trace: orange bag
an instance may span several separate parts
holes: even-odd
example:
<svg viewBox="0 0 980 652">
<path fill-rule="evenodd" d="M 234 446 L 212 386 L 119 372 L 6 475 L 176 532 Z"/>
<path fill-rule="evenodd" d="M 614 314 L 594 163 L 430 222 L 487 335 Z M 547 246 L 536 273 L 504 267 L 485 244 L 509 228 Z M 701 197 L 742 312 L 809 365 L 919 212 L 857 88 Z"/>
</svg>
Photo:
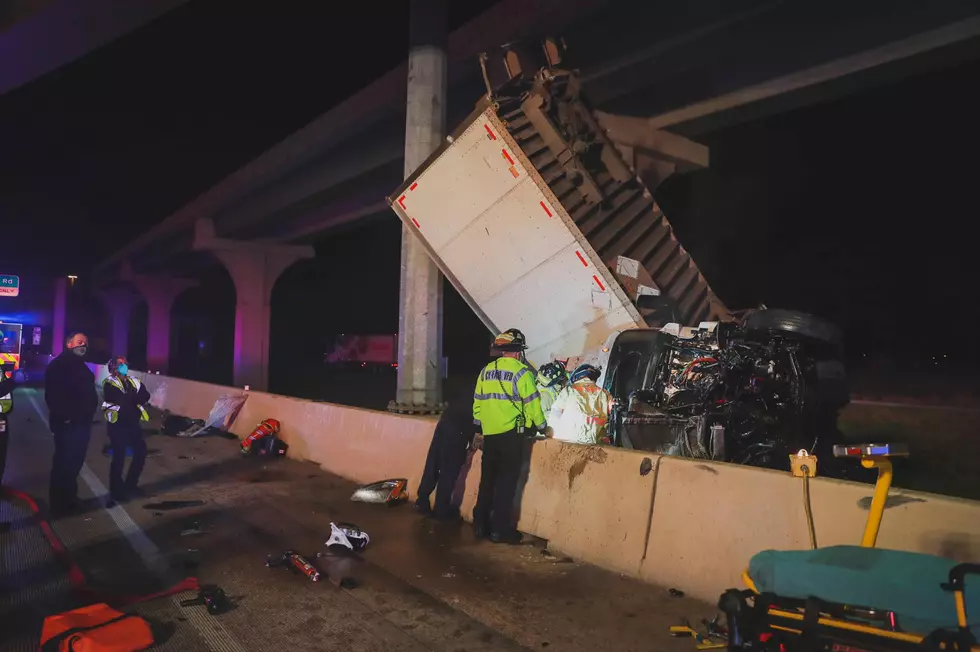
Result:
<svg viewBox="0 0 980 652">
<path fill-rule="evenodd" d="M 41 652 L 135 652 L 149 647 L 155 643 L 148 623 L 139 616 L 116 611 L 103 602 L 53 616 L 47 617 L 43 624 L 41 638 Z"/>
</svg>

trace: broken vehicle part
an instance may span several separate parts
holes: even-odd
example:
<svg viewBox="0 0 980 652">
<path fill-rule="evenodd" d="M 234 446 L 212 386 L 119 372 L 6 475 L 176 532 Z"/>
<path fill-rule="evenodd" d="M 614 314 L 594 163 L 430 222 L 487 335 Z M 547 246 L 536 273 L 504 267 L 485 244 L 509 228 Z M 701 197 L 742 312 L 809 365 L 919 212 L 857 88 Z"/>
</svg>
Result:
<svg viewBox="0 0 980 652">
<path fill-rule="evenodd" d="M 224 590 L 215 585 L 208 585 L 200 588 L 197 598 L 183 600 L 179 603 L 183 607 L 201 605 L 205 606 L 208 612 L 213 615 L 218 615 L 229 610 L 231 604 Z"/>
<path fill-rule="evenodd" d="M 336 523 L 330 522 L 331 534 L 325 544 L 329 549 L 335 546 L 345 548 L 354 552 L 358 552 L 362 550 L 370 543 L 370 536 L 352 523 Z"/>
<path fill-rule="evenodd" d="M 226 431 L 231 426 L 247 399 L 248 394 L 239 394 L 229 395 L 225 394 L 217 398 L 206 420 L 196 429 L 192 428 L 174 434 L 180 437 L 197 437 L 212 434 L 216 431 Z"/>
<path fill-rule="evenodd" d="M 407 479 L 390 479 L 377 482 L 363 486 L 353 493 L 351 500 L 357 502 L 363 502 L 379 504 L 393 504 L 402 502 L 408 499 L 407 486 Z"/>
<path fill-rule="evenodd" d="M 612 428 L 618 443 L 624 447 L 686 457 L 783 468 L 790 452 L 829 447 L 839 439 L 836 423 L 838 413 L 849 401 L 841 360 L 839 331 L 830 323 L 807 314 L 781 310 L 760 310 L 749 314 L 741 325 L 730 323 L 702 323 L 698 328 L 684 328 L 672 323 L 659 330 L 636 329 L 619 334 L 610 347 L 609 364 L 602 384 L 616 398 Z"/>
</svg>

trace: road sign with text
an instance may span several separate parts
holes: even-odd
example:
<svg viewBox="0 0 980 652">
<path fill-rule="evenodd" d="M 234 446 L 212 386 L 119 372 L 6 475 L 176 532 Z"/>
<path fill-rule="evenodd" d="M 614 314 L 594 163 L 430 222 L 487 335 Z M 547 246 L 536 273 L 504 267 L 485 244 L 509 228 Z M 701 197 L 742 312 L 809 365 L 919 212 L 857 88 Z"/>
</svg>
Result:
<svg viewBox="0 0 980 652">
<path fill-rule="evenodd" d="M 19 295 L 19 277 L 15 275 L 0 275 L 0 297 L 5 296 L 15 297 Z"/>
</svg>

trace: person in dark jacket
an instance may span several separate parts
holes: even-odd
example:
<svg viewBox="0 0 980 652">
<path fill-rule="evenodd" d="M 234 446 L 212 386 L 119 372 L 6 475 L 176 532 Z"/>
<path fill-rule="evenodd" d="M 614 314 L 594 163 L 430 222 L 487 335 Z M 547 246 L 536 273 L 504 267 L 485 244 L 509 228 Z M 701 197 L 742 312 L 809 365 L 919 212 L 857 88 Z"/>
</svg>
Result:
<svg viewBox="0 0 980 652">
<path fill-rule="evenodd" d="M 16 381 L 12 378 L 6 378 L 6 370 L 0 370 L 0 481 L 2 481 L 9 443 L 9 426 L 8 417 L 13 409 L 13 391 L 16 385 Z"/>
<path fill-rule="evenodd" d="M 91 435 L 93 418 L 98 405 L 98 396 L 94 376 L 83 361 L 89 343 L 85 334 L 77 332 L 67 338 L 65 351 L 51 361 L 45 373 L 45 398 L 49 413 L 49 426 L 54 436 L 55 451 L 52 466 L 49 496 L 51 510 L 57 514 L 73 510 L 78 504 L 77 477 L 84 463 Z"/>
<path fill-rule="evenodd" d="M 453 520 L 459 516 L 458 507 L 452 504 L 453 492 L 460 472 L 466 460 L 467 453 L 475 434 L 472 415 L 472 403 L 473 387 L 466 391 L 462 392 L 450 398 L 448 406 L 436 426 L 427 456 L 424 472 L 418 488 L 416 503 L 416 508 L 425 515 L 432 515 L 441 520 Z M 434 507 L 430 507 L 430 496 L 435 489 L 435 500 Z"/>
<path fill-rule="evenodd" d="M 140 476 L 143 470 L 147 454 L 147 448 L 140 426 L 141 422 L 150 420 L 145 406 L 149 403 L 150 395 L 147 389 L 139 380 L 128 376 L 128 363 L 125 357 L 118 356 L 109 360 L 107 367 L 109 375 L 103 382 L 103 399 L 102 410 L 107 423 L 107 433 L 111 444 L 112 456 L 110 467 L 110 498 L 115 501 L 123 501 L 136 493 Z M 132 454 L 132 459 L 127 475 L 123 479 L 123 470 L 128 448 Z"/>
</svg>

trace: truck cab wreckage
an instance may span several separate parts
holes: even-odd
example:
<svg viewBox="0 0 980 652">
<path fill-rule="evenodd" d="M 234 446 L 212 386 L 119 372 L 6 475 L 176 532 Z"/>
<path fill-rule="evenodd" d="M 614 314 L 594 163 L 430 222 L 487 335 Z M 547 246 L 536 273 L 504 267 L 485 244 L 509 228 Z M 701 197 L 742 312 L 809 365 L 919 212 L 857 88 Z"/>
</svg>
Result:
<svg viewBox="0 0 980 652">
<path fill-rule="evenodd" d="M 491 332 L 518 326 L 529 339 L 528 360 L 537 367 L 556 359 L 602 366 L 600 382 L 616 398 L 609 433 L 616 446 L 762 466 L 787 467 L 787 455 L 802 448 L 826 450 L 837 442 L 836 415 L 848 401 L 837 328 L 811 315 L 783 310 L 729 311 L 714 293 L 651 194 L 668 174 L 708 165 L 707 149 L 673 134 L 651 130 L 642 119 L 609 115 L 593 110 L 583 96 L 576 72 L 561 68 L 564 46 L 550 39 L 541 46 L 509 45 L 480 61 L 487 90 L 472 113 L 388 199 L 393 210 L 424 244 L 436 264 Z"/>
</svg>

